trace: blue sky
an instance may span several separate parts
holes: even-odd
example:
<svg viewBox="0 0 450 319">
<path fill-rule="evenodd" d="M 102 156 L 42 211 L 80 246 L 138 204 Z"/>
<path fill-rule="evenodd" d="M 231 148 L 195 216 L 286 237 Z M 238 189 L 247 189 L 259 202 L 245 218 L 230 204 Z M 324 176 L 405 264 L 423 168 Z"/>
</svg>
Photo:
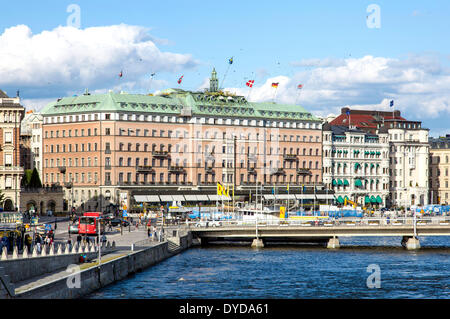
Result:
<svg viewBox="0 0 450 319">
<path fill-rule="evenodd" d="M 20 88 L 22 98 L 32 107 L 66 94 L 75 94 L 87 85 L 91 91 L 119 89 L 140 93 L 178 86 L 176 80 L 183 74 L 182 88 L 194 90 L 204 87 L 213 65 L 218 72 L 221 82 L 228 67 L 225 81 L 220 85 L 242 94 L 247 94 L 246 80 L 255 78 L 255 86 L 250 99 L 257 101 L 270 99 L 270 82 L 279 81 L 284 87 L 277 94 L 277 102 L 302 104 L 307 109 L 320 115 L 338 112 L 343 105 L 358 108 L 386 108 L 388 99 L 394 99 L 398 108 L 408 118 L 421 120 L 431 131 L 431 135 L 450 133 L 446 123 L 450 113 L 449 75 L 450 45 L 448 40 L 450 1 L 273 1 L 72 1 L 37 1 L 19 1 L 3 3 L 0 24 L 0 44 L 4 45 L 1 36 L 7 29 L 23 25 L 28 26 L 30 34 L 22 39 L 13 30 L 11 37 L 20 41 L 33 43 L 34 60 L 23 64 L 17 59 L 2 67 L 1 61 L 11 56 L 11 52 L 0 49 L 0 73 L 9 72 L 40 74 L 40 79 L 33 82 L 30 76 L 0 78 L 0 86 L 11 94 Z M 84 50 L 70 58 L 71 66 L 63 57 L 67 48 L 84 46 L 81 39 L 62 50 L 57 57 L 43 50 L 41 61 L 34 46 L 52 51 L 60 50 L 60 46 L 37 38 L 31 42 L 32 36 L 55 32 L 55 27 L 65 27 L 70 13 L 65 11 L 70 4 L 77 4 L 81 10 L 81 31 L 100 26 L 105 34 L 116 32 L 106 27 L 121 25 L 140 27 L 149 37 L 143 37 L 140 32 L 127 29 L 123 38 L 109 48 L 101 44 L 98 51 Z M 368 28 L 366 23 L 370 3 L 380 7 L 381 28 Z M 58 41 L 79 37 L 95 44 L 97 33 L 84 36 L 68 32 L 58 37 Z M 92 68 L 91 60 L 96 62 L 94 74 L 74 76 L 74 68 Z M 303 83 L 304 87 L 299 98 L 295 88 L 297 83 Z M 65 73 L 51 68 L 60 63 L 59 70 L 71 69 Z M 229 68 L 227 60 L 234 55 L 234 63 Z M 124 78 L 116 79 L 121 68 L 124 72 Z M 97 54 L 104 56 L 108 63 L 98 60 Z M 142 44 L 146 46 L 145 55 L 139 50 Z M 127 47 L 142 53 L 131 54 Z M 30 70 L 40 63 L 45 67 Z M 153 79 L 148 75 L 157 72 Z M 114 45 L 121 46 L 115 52 Z"/>
</svg>

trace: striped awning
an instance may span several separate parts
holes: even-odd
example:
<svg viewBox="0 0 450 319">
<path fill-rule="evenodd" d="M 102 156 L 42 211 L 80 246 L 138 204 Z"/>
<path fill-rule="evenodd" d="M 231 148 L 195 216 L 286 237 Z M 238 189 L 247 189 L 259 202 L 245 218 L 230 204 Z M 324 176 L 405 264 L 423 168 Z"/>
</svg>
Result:
<svg viewBox="0 0 450 319">
<path fill-rule="evenodd" d="M 197 199 L 196 195 L 184 195 L 186 201 L 197 201 Z"/>
<path fill-rule="evenodd" d="M 173 196 L 171 195 L 160 195 L 160 197 L 161 201 L 166 202 L 173 201 Z"/>
<path fill-rule="evenodd" d="M 185 197 L 182 195 L 172 195 L 173 200 L 176 201 L 185 201 Z"/>
<path fill-rule="evenodd" d="M 209 199 L 208 195 L 196 195 L 197 201 L 208 201 Z"/>
<path fill-rule="evenodd" d="M 319 199 L 332 199 L 330 200 L 334 199 L 334 195 L 330 194 L 316 194 L 316 198 Z"/>
<path fill-rule="evenodd" d="M 158 195 L 134 195 L 136 202 L 159 202 L 161 201 Z"/>
</svg>

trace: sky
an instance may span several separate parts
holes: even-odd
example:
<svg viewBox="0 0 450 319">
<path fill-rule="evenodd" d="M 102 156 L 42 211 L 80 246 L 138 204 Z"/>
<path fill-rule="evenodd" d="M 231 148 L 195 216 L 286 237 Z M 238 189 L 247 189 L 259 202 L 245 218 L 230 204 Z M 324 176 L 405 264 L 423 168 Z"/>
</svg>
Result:
<svg viewBox="0 0 450 319">
<path fill-rule="evenodd" d="M 171 87 L 197 91 L 207 87 L 212 68 L 217 70 L 220 88 L 245 96 L 251 101 L 273 101 L 280 103 L 299 104 L 319 117 L 340 113 L 341 108 L 390 110 L 389 101 L 394 100 L 394 106 L 406 119 L 422 121 L 434 137 L 450 134 L 450 44 L 448 40 L 450 3 L 446 0 L 418 1 L 358 1 L 354 0 L 338 1 L 182 1 L 120 0 L 69 1 L 59 0 L 31 1 L 16 0 L 3 3 L 0 15 L 0 88 L 13 97 L 18 90 L 25 108 L 38 110 L 60 97 L 81 94 L 88 88 L 91 93 L 103 93 L 110 90 L 144 94 L 157 92 Z M 256 81 L 251 89 L 245 85 L 248 80 Z M 280 83 L 277 89 L 271 87 L 274 82 Z M 176 82 L 183 75 L 181 85 Z M 227 63 L 233 56 L 233 64 Z"/>
</svg>

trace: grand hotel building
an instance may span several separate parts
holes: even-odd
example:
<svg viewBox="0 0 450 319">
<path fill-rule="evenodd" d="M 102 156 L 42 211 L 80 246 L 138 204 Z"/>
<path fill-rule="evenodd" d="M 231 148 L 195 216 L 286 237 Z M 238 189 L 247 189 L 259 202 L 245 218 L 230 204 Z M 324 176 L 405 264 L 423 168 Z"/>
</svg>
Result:
<svg viewBox="0 0 450 319">
<path fill-rule="evenodd" d="M 155 96 L 109 92 L 105 94 L 91 95 L 86 91 L 83 95 L 62 98 L 46 106 L 43 111 L 43 184 L 64 186 L 66 205 L 86 210 L 104 210 L 112 205 L 130 206 L 130 199 L 136 194 L 151 196 L 169 191 L 181 193 L 202 194 L 206 191 L 215 192 L 216 182 L 221 182 L 228 186 L 234 185 L 237 193 L 254 188 L 257 182 L 269 188 L 291 186 L 291 191 L 302 185 L 320 185 L 322 181 L 322 140 L 321 121 L 300 106 L 269 103 L 250 103 L 243 97 L 219 91 L 216 72 L 212 72 L 209 89 L 204 92 L 192 92 L 179 89 L 169 89 Z"/>
</svg>

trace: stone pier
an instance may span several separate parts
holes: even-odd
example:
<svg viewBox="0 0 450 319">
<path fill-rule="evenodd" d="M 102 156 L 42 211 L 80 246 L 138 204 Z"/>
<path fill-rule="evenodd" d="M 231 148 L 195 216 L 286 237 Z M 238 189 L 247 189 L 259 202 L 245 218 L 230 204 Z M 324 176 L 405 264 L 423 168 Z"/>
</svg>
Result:
<svg viewBox="0 0 450 319">
<path fill-rule="evenodd" d="M 404 236 L 402 239 L 402 246 L 406 248 L 408 250 L 413 250 L 420 249 L 420 242 L 418 238 L 416 237 L 410 237 Z"/>
<path fill-rule="evenodd" d="M 255 238 L 252 242 L 251 247 L 254 248 L 263 248 L 264 246 L 263 240 L 259 238 Z"/>
<path fill-rule="evenodd" d="M 331 249 L 335 249 L 340 248 L 340 243 L 338 238 L 337 237 L 334 237 L 330 238 L 327 244 L 327 248 Z"/>
</svg>

